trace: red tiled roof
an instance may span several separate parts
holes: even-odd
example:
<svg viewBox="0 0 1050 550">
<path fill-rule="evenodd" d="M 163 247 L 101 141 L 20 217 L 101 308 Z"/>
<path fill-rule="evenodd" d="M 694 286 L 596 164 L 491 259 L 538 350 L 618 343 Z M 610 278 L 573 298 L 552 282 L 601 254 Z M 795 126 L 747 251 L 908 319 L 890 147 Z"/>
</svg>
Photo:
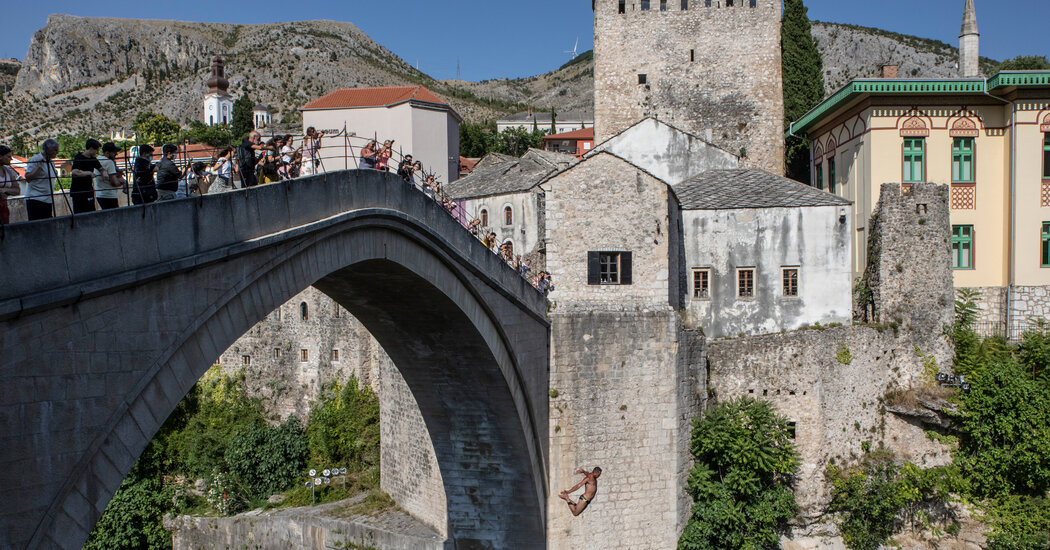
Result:
<svg viewBox="0 0 1050 550">
<path fill-rule="evenodd" d="M 308 103 L 302 107 L 303 110 L 349 108 L 389 106 L 395 105 L 412 100 L 447 105 L 445 101 L 423 86 L 409 86 L 405 87 L 386 87 L 344 88 L 337 90 Z"/>
<path fill-rule="evenodd" d="M 474 170 L 475 165 L 481 160 L 478 158 L 469 158 L 460 156 L 459 164 L 460 168 L 459 169 L 461 174 L 469 173 Z"/>
<path fill-rule="evenodd" d="M 594 140 L 594 131 L 593 127 L 591 127 L 563 133 L 545 136 L 543 141 L 552 140 Z"/>
</svg>

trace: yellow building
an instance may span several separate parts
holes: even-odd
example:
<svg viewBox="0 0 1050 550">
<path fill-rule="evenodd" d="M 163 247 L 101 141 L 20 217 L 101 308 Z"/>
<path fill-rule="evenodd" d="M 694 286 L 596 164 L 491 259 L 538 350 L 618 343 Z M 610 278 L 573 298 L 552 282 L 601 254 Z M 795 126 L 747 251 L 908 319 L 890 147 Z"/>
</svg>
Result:
<svg viewBox="0 0 1050 550">
<path fill-rule="evenodd" d="M 853 268 L 856 275 L 865 268 L 869 222 L 882 183 L 932 182 L 951 186 L 952 252 L 955 286 L 980 289 L 982 313 L 978 328 L 983 332 L 1006 332 L 1014 337 L 1037 318 L 1050 319 L 1050 71 L 1007 71 L 988 78 L 956 78 L 929 80 L 887 78 L 854 80 L 790 126 L 789 133 L 811 139 L 812 183 L 851 200 L 855 227 Z"/>
</svg>

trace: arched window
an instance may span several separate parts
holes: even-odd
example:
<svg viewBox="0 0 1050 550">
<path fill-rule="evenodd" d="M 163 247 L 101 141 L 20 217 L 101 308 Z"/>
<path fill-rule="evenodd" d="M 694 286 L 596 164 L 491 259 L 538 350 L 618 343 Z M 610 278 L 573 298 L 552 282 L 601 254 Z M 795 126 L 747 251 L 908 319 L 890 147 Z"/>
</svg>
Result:
<svg viewBox="0 0 1050 550">
<path fill-rule="evenodd" d="M 489 217 L 487 209 L 482 208 L 480 212 L 480 222 L 482 227 L 489 227 Z"/>
<path fill-rule="evenodd" d="M 300 305 L 300 309 L 301 319 L 304 321 L 308 320 L 308 306 L 306 302 L 302 302 Z"/>
<path fill-rule="evenodd" d="M 513 224 L 513 214 L 512 207 L 508 205 L 504 209 L 504 225 L 508 225 L 508 226 Z"/>
</svg>

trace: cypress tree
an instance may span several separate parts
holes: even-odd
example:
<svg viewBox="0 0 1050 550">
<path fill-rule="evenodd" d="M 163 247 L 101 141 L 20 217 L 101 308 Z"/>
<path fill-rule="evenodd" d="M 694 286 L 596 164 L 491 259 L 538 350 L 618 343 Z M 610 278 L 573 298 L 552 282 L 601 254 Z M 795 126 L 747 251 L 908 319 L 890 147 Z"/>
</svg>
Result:
<svg viewBox="0 0 1050 550">
<path fill-rule="evenodd" d="M 232 131 L 234 142 L 238 143 L 254 129 L 253 112 L 253 104 L 246 91 L 242 96 L 235 101 L 232 110 Z"/>
<path fill-rule="evenodd" d="M 785 0 L 782 27 L 782 55 L 785 126 L 800 119 L 824 98 L 824 81 L 822 57 L 811 31 L 811 22 L 808 17 L 808 10 L 804 5 L 802 0 Z M 810 183 L 809 156 L 809 144 L 807 140 L 795 137 L 788 137 L 786 143 L 786 176 L 806 183 Z"/>
</svg>

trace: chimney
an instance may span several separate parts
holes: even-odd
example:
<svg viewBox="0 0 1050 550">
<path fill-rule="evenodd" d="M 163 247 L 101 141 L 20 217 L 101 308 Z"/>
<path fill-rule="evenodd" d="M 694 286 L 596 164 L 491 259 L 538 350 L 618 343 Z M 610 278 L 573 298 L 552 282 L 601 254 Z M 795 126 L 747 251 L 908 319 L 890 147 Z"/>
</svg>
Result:
<svg viewBox="0 0 1050 550">
<path fill-rule="evenodd" d="M 886 79 L 894 79 L 898 78 L 898 65 L 892 64 L 881 65 L 881 78 Z"/>
</svg>

